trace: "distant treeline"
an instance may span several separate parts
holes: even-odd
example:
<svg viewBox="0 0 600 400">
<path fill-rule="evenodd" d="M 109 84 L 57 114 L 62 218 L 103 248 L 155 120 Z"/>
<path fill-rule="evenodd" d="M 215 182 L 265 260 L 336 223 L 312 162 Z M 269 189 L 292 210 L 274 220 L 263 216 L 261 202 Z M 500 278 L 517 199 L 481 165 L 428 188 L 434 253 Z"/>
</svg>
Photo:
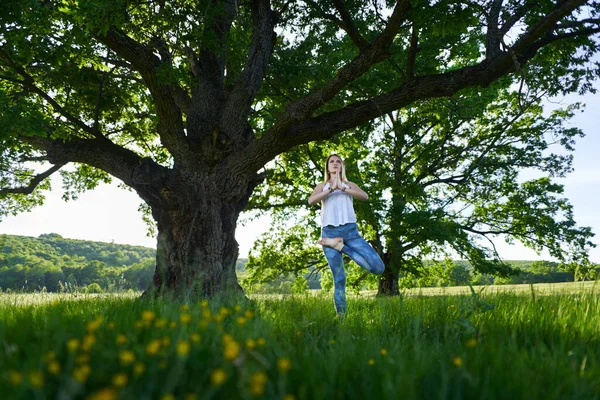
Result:
<svg viewBox="0 0 600 400">
<path fill-rule="evenodd" d="M 0 235 L 0 291 L 27 291 L 45 290 L 49 292 L 78 291 L 98 292 L 124 290 L 145 290 L 150 285 L 155 268 L 155 250 L 147 247 L 69 239 L 53 233 L 40 235 L 38 238 L 12 235 Z M 546 261 L 506 261 L 520 272 L 509 278 L 503 278 L 474 274 L 470 265 L 464 261 L 440 262 L 427 263 L 419 275 L 401 277 L 401 284 L 406 287 L 451 286 L 461 285 L 537 283 L 565 282 L 575 280 L 572 272 L 561 270 L 558 263 Z M 284 293 L 321 288 L 321 273 L 312 273 L 308 280 L 301 276 L 282 277 L 271 282 L 247 284 L 247 290 L 268 293 Z M 243 283 L 245 259 L 239 259 L 236 268 L 239 278 Z"/>
<path fill-rule="evenodd" d="M 150 248 L 120 244 L 68 239 L 56 234 L 42 234 L 38 238 L 12 235 L 0 235 L 0 291 L 28 291 L 45 290 L 49 292 L 74 291 L 82 291 L 95 292 L 125 290 L 145 290 L 150 284 L 155 268 L 155 250 Z"/>
</svg>

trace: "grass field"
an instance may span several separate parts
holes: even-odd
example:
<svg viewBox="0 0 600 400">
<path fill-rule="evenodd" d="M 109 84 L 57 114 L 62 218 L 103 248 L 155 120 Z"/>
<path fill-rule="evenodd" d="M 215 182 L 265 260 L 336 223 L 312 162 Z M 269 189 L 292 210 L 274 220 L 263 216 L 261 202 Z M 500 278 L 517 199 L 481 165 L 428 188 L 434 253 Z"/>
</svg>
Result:
<svg viewBox="0 0 600 400">
<path fill-rule="evenodd" d="M 241 300 L 184 304 L 140 299 L 132 296 L 102 295 L 0 295 L 0 399 L 13 399 L 405 399 L 600 399 L 600 303 L 596 286 L 571 284 L 551 288 L 534 285 L 502 292 L 476 288 L 475 294 L 462 294 L 462 289 L 408 291 L 398 298 L 349 297 L 349 315 L 343 319 L 335 318 L 330 294 L 289 297 L 261 297 L 248 302 Z"/>
</svg>

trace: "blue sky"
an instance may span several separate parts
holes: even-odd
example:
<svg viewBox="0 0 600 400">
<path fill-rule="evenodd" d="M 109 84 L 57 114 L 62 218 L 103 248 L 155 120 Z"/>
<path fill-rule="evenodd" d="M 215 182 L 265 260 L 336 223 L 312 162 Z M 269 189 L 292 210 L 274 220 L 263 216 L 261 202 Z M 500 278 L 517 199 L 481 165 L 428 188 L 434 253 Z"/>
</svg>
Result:
<svg viewBox="0 0 600 400">
<path fill-rule="evenodd" d="M 21 214 L 15 217 L 6 217 L 0 224 L 0 233 L 29 236 L 37 236 L 44 233 L 57 233 L 66 238 L 80 239 L 155 247 L 155 239 L 146 236 L 146 227 L 141 219 L 141 215 L 137 210 L 140 200 L 135 193 L 119 189 L 116 183 L 109 185 L 103 185 L 95 190 L 82 194 L 77 201 L 64 202 L 61 198 L 60 179 L 57 175 L 53 180 L 54 191 L 48 193 L 46 203 L 29 213 Z M 575 219 L 579 225 L 592 227 L 593 232 L 600 236 L 600 215 L 597 211 L 600 203 L 600 95 L 589 94 L 585 96 L 572 96 L 553 100 L 564 105 L 579 100 L 587 105 L 584 112 L 577 115 L 572 121 L 572 125 L 581 128 L 587 136 L 578 140 L 574 157 L 574 172 L 559 182 L 565 185 L 565 195 L 574 206 Z M 236 237 L 240 246 L 240 257 L 246 257 L 255 239 L 269 228 L 269 219 L 263 218 L 249 223 L 245 226 L 238 225 Z M 519 245 L 509 245 L 500 239 L 495 242 L 502 258 L 507 259 L 550 259 L 547 254 L 536 255 L 534 252 Z M 600 238 L 596 236 L 593 240 L 599 247 L 590 250 L 590 260 L 600 264 Z"/>
</svg>

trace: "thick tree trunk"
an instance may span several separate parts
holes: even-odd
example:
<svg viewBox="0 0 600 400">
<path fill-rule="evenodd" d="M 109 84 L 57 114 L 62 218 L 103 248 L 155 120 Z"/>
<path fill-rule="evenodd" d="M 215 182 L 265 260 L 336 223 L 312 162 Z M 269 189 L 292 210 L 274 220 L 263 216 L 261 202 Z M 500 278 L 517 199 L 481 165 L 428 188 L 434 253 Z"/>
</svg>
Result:
<svg viewBox="0 0 600 400">
<path fill-rule="evenodd" d="M 394 296 L 399 295 L 399 275 L 398 271 L 392 268 L 388 264 L 379 279 L 378 290 L 377 296 Z"/>
<path fill-rule="evenodd" d="M 169 295 L 180 298 L 193 297 L 209 298 L 226 295 L 243 293 L 236 276 L 235 267 L 238 256 L 238 245 L 235 239 L 235 230 L 238 217 L 247 202 L 249 194 L 243 199 L 232 201 L 230 196 L 226 201 L 221 189 L 217 191 L 217 185 L 204 185 L 201 190 L 190 190 L 187 194 L 177 193 L 177 206 L 159 207 L 154 206 L 152 210 L 158 229 L 156 268 L 152 285 L 145 293 L 152 295 Z M 195 196 L 188 193 L 196 193 Z"/>
</svg>

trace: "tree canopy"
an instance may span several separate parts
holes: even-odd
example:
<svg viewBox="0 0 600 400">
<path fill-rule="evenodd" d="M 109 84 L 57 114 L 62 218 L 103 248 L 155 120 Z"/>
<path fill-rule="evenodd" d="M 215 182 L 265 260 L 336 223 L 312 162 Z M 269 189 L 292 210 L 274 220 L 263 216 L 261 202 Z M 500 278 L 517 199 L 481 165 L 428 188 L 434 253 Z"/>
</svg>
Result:
<svg viewBox="0 0 600 400">
<path fill-rule="evenodd" d="M 183 293 L 189 290 L 206 297 L 239 287 L 234 274 L 238 250 L 234 235 L 236 223 L 255 187 L 264 180 L 271 161 L 294 147 L 329 138 L 422 100 L 452 96 L 466 88 L 485 87 L 507 75 L 525 76 L 525 66 L 538 71 L 539 83 L 551 92 L 588 90 L 598 70 L 588 62 L 597 49 L 596 35 L 600 30 L 597 2 L 578 0 L 553 1 L 505 0 L 476 1 L 360 0 L 309 1 L 255 0 L 243 2 L 229 0 L 171 1 L 81 0 L 43 0 L 27 2 L 12 0 L 4 2 L 1 12 L 0 51 L 0 214 L 24 211 L 43 202 L 44 190 L 49 189 L 48 177 L 67 165 L 75 165 L 75 171 L 62 171 L 69 198 L 115 177 L 134 190 L 145 203 L 157 226 L 157 265 L 152 287 L 157 293 Z"/>
</svg>

